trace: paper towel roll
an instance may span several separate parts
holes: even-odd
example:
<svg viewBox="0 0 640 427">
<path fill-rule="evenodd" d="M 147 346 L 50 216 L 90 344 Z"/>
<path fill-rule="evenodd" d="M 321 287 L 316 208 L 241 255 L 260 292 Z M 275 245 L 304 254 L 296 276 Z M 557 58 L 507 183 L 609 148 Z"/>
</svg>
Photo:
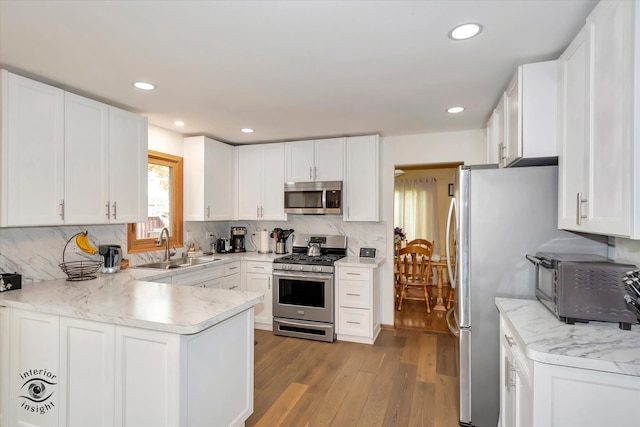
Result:
<svg viewBox="0 0 640 427">
<path fill-rule="evenodd" d="M 269 251 L 269 236 L 267 230 L 262 230 L 264 231 L 260 231 L 260 243 L 258 252 L 263 253 L 268 253 Z"/>
</svg>

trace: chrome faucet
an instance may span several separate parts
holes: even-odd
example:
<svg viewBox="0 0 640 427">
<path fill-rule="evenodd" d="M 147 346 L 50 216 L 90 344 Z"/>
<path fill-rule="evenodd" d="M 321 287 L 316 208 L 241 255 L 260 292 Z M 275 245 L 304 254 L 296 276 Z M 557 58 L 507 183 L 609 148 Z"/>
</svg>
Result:
<svg viewBox="0 0 640 427">
<path fill-rule="evenodd" d="M 172 256 L 176 254 L 176 251 L 170 252 L 170 245 L 169 247 L 170 241 L 169 243 L 170 238 L 168 229 L 165 226 L 161 231 L 155 245 L 159 247 L 162 243 L 162 239 L 163 233 L 166 234 L 165 239 L 165 254 L 164 261 L 170 261 L 171 257 Z"/>
</svg>

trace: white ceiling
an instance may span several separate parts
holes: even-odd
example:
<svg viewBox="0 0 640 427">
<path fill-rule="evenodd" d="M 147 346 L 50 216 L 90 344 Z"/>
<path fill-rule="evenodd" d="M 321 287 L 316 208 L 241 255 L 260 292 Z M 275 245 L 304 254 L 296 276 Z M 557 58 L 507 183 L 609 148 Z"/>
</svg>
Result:
<svg viewBox="0 0 640 427">
<path fill-rule="evenodd" d="M 0 1 L 0 67 L 148 116 L 149 123 L 189 135 L 205 135 L 232 143 L 260 142 L 375 133 L 387 136 L 484 128 L 488 117 L 518 64 L 557 58 L 584 23 L 597 0 L 398 1 Z M 475 40 L 453 41 L 446 36 L 453 26 L 467 22 L 481 22 L 485 29 Z M 130 86 L 136 80 L 150 81 L 158 86 L 154 92 L 143 92 Z M 446 114 L 445 109 L 458 104 L 467 108 L 459 115 Z M 240 133 L 241 127 L 252 127 L 257 131 L 249 135 Z M 172 124 L 178 119 L 187 122 L 181 130 Z"/>
</svg>

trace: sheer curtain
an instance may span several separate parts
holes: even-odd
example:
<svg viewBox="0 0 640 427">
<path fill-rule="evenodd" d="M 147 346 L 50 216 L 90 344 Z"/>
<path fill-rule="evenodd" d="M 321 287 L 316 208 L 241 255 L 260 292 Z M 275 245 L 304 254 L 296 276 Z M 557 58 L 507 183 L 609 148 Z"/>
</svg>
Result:
<svg viewBox="0 0 640 427">
<path fill-rule="evenodd" d="M 434 254 L 440 254 L 440 244 L 438 222 L 437 191 L 436 178 L 417 178 L 413 179 L 396 179 L 395 184 L 394 211 L 394 227 L 401 227 L 407 235 L 407 242 L 417 238 L 422 238 L 430 241 L 434 241 Z"/>
</svg>

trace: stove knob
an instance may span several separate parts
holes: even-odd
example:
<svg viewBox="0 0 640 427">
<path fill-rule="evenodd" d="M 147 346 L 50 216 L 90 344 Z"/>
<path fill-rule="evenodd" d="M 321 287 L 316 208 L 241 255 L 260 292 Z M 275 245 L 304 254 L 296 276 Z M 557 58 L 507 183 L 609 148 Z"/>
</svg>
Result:
<svg viewBox="0 0 640 427">
<path fill-rule="evenodd" d="M 322 269 L 322 268 L 318 266 L 314 266 L 312 270 L 316 272 L 320 272 Z"/>
<path fill-rule="evenodd" d="M 283 270 L 288 270 L 289 268 L 289 266 L 285 265 L 284 265 L 280 268 Z"/>
<path fill-rule="evenodd" d="M 304 269 L 304 268 L 302 265 L 298 267 L 299 271 L 303 271 Z"/>
</svg>

